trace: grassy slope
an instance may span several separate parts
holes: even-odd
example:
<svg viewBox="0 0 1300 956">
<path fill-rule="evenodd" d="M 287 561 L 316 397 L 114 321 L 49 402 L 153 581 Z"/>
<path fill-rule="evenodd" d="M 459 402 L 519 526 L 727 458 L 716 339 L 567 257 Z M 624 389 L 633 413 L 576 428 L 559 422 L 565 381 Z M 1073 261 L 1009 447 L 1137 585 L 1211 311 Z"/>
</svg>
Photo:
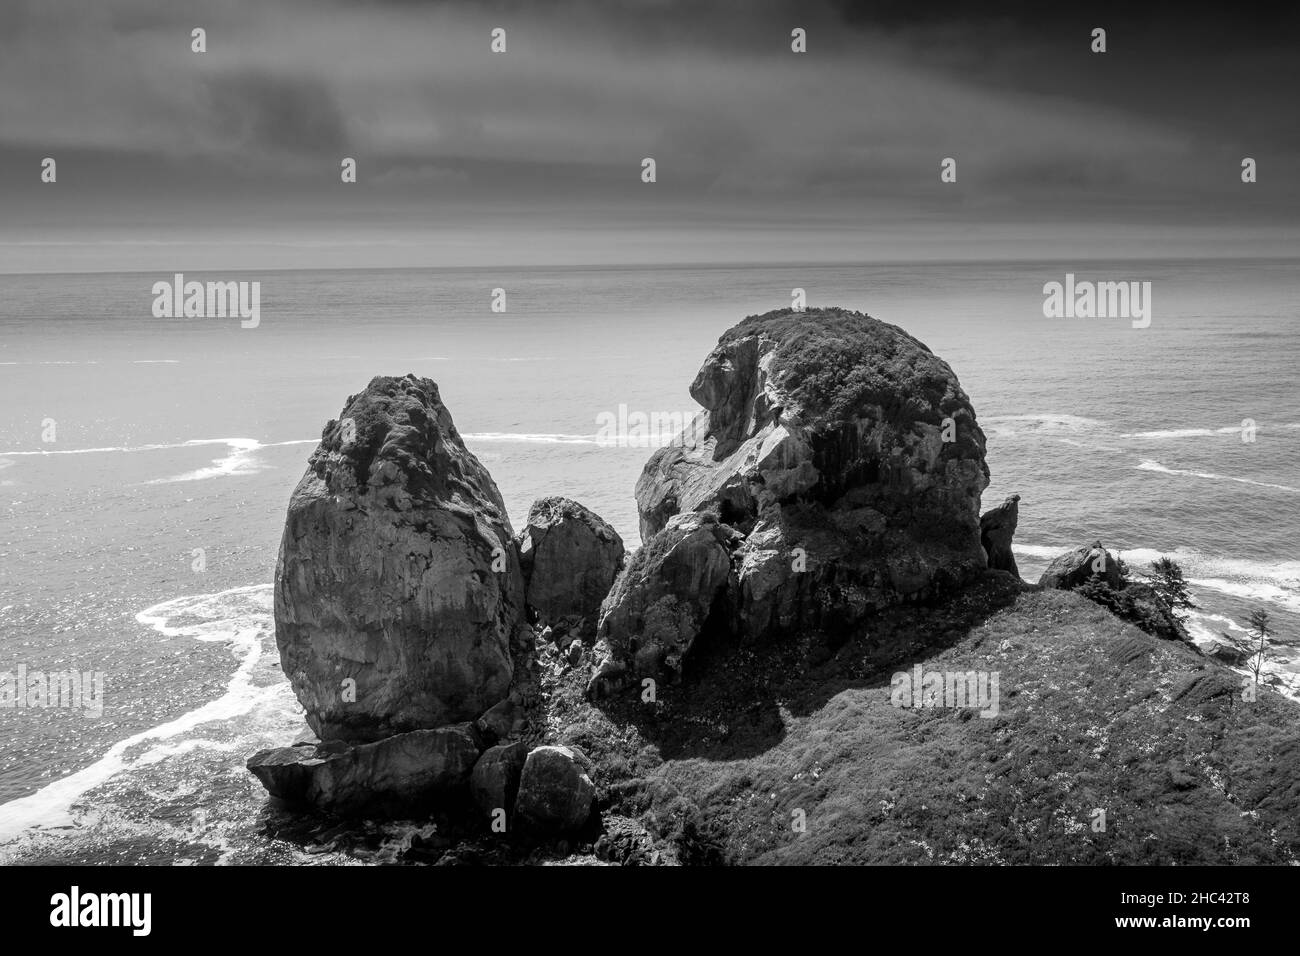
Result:
<svg viewBox="0 0 1300 956">
<path fill-rule="evenodd" d="M 596 709 L 581 700 L 579 671 L 553 679 L 547 708 L 552 735 L 593 756 L 607 821 L 630 818 L 647 825 L 668 861 L 747 863 L 1078 863 L 1082 864 L 1293 863 L 1300 852 L 1300 707 L 1264 689 L 1256 703 L 1243 702 L 1235 675 L 1180 643 L 1153 638 L 1073 593 L 1020 588 L 1008 575 L 996 574 L 939 608 L 896 608 L 837 648 L 815 637 L 757 648 L 718 648 L 696 661 L 682 686 L 660 686 L 655 705 L 629 696 Z M 890 705 L 890 675 L 919 662 L 928 670 L 986 670 L 1000 673 L 1001 714 L 983 719 L 970 711 L 902 709 Z M 1092 832 L 1093 808 L 1106 809 L 1106 832 Z M 808 831 L 796 834 L 791 825 L 794 808 L 805 812 Z"/>
</svg>

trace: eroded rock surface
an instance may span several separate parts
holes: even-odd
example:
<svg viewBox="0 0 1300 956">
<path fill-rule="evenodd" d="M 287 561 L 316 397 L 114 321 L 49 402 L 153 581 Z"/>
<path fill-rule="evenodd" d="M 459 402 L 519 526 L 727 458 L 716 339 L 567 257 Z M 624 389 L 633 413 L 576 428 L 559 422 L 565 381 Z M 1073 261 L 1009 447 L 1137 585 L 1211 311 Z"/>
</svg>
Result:
<svg viewBox="0 0 1300 956">
<path fill-rule="evenodd" d="M 1000 505 L 991 509 L 981 516 L 980 521 L 981 543 L 986 553 L 990 569 L 1007 571 L 1019 578 L 1019 574 L 1012 548 L 1012 542 L 1018 522 L 1018 509 L 1019 495 L 1012 495 Z"/>
<path fill-rule="evenodd" d="M 979 521 L 980 494 L 988 484 L 984 438 L 968 399 L 949 366 L 907 332 L 859 313 L 825 308 L 800 312 L 786 310 L 750 317 L 723 335 L 696 377 L 689 392 L 705 408 L 677 441 L 653 454 L 636 486 L 645 556 L 634 557 L 606 600 L 600 630 L 617 661 L 643 671 L 655 652 L 672 665 L 703 626 L 700 610 L 718 608 L 718 587 L 728 581 L 729 629 L 747 639 L 811 628 L 849 628 L 869 612 L 903 601 L 925 600 L 972 580 L 987 568 Z M 732 537 L 702 549 L 699 560 L 668 562 L 659 559 L 705 543 L 697 521 L 694 535 L 664 532 L 690 515 L 708 515 Z M 732 577 L 723 574 L 723 549 L 731 551 Z"/>
<path fill-rule="evenodd" d="M 563 626 L 569 631 L 589 636 L 595 633 L 601 606 L 623 564 L 624 542 L 611 525 L 580 503 L 564 497 L 548 497 L 536 501 L 530 508 L 525 526 L 517 540 L 521 566 L 525 581 L 527 605 L 540 624 Z"/>
<path fill-rule="evenodd" d="M 282 666 L 321 740 L 367 741 L 477 718 L 508 695 L 522 656 L 530 654 L 531 634 L 524 621 L 524 586 L 503 501 L 489 473 L 464 445 L 433 381 L 411 376 L 374 378 L 363 392 L 348 399 L 339 420 L 329 422 L 291 499 L 276 570 L 275 621 Z"/>
<path fill-rule="evenodd" d="M 449 803 L 465 793 L 480 753 L 476 736 L 468 723 L 431 730 L 420 730 L 391 736 L 377 742 L 351 745 L 336 741 L 260 751 L 248 760 L 247 767 L 274 797 L 296 804 L 342 815 L 396 815 L 430 810 L 434 805 Z"/>
</svg>

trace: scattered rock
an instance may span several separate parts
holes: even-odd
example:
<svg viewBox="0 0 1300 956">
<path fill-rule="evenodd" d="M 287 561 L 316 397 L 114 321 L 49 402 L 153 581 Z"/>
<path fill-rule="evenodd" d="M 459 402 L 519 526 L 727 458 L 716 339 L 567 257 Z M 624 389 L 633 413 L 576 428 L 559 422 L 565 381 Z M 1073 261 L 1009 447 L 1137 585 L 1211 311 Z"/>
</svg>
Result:
<svg viewBox="0 0 1300 956">
<path fill-rule="evenodd" d="M 641 823 L 625 817 L 611 816 L 603 819 L 603 832 L 594 845 L 594 853 L 599 859 L 624 866 L 654 865 L 659 862 L 657 850 L 652 836 Z"/>
<path fill-rule="evenodd" d="M 483 714 L 476 723 L 476 727 L 484 738 L 492 743 L 510 737 L 521 718 L 520 707 L 510 700 L 506 699 L 498 703 Z"/>
<path fill-rule="evenodd" d="M 480 753 L 472 728 L 467 723 L 430 730 L 418 730 L 389 737 L 376 742 L 350 746 L 338 741 L 260 751 L 248 760 L 246 767 L 259 779 L 271 795 L 285 801 L 339 814 L 389 816 L 427 811 L 439 804 L 450 804 L 464 793 Z"/>
<path fill-rule="evenodd" d="M 541 746 L 528 753 L 521 776 L 515 809 L 520 822 L 536 829 L 549 832 L 567 832 L 580 829 L 589 816 L 594 795 L 594 787 L 573 749 L 561 746 Z"/>
<path fill-rule="evenodd" d="M 1019 495 L 1013 495 L 1004 500 L 1003 504 L 988 511 L 980 517 L 981 544 L 987 556 L 989 569 L 1007 571 L 1019 578 L 1019 574 L 1012 548 L 1012 541 L 1018 522 L 1018 509 Z"/>
<path fill-rule="evenodd" d="M 626 685 L 629 677 L 625 663 L 614 658 L 606 642 L 600 640 L 595 647 L 595 653 L 599 663 L 586 686 L 586 696 L 593 701 L 608 697 Z"/>
<path fill-rule="evenodd" d="M 476 718 L 509 693 L 517 656 L 530 650 L 531 632 L 524 623 L 524 589 L 505 508 L 493 479 L 462 441 L 433 381 L 411 376 L 374 378 L 364 392 L 349 399 L 339 420 L 328 423 L 305 474 L 292 495 L 276 570 L 275 624 L 282 665 L 313 729 L 325 740 L 366 741 Z"/>
<path fill-rule="evenodd" d="M 526 583 L 526 601 L 530 610 L 540 622 L 548 624 L 565 620 L 584 619 L 587 632 L 594 630 L 600 607 L 623 563 L 625 546 L 613 527 L 580 503 L 563 497 L 549 497 L 535 501 L 529 511 L 526 525 L 517 538 L 522 573 Z"/>
</svg>

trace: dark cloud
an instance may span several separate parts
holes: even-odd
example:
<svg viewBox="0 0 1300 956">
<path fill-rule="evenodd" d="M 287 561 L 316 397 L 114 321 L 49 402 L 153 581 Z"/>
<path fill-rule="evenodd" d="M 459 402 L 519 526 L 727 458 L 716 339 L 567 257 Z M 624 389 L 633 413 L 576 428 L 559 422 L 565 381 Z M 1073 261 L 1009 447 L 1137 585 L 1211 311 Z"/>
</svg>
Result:
<svg viewBox="0 0 1300 956">
<path fill-rule="evenodd" d="M 342 154 L 348 147 L 346 123 L 334 94 L 322 80 L 299 76 L 281 76 L 262 72 L 243 74 L 223 74 L 214 76 L 203 83 L 203 104 L 211 120 L 213 135 L 233 149 L 254 155 L 265 153 Z"/>
<path fill-rule="evenodd" d="M 507 221 L 511 210 L 528 208 L 535 221 L 609 222 L 750 223 L 894 223 L 977 224 L 992 211 L 1025 227 L 1105 220 L 1135 228 L 1274 226 L 1300 216 L 1300 130 L 1292 120 L 1300 73 L 1293 14 L 1254 16 L 1244 5 L 1210 16 L 1184 5 L 1059 7 L 1038 3 L 846 3 L 549 0 L 533 3 L 301 0 L 22 0 L 5 8 L 0 43 L 0 198 L 8 213 L 0 235 L 119 219 L 127 202 L 164 222 L 179 208 L 221 219 L 238 199 L 246 228 L 295 228 L 342 211 L 356 223 L 429 222 L 448 225 L 452 207 L 479 222 Z M 44 155 L 58 155 L 63 173 L 53 197 L 33 172 Z M 362 182 L 340 191 L 337 165 L 344 154 L 358 159 Z M 1260 161 L 1260 182 L 1244 195 L 1237 171 L 1246 154 Z M 1087 49 L 1091 25 L 1105 25 L 1111 50 L 1101 57 Z M 487 47 L 494 25 L 508 29 L 509 53 L 496 57 Z M 643 156 L 656 157 L 660 182 L 649 188 L 638 180 Z M 939 184 L 939 161 L 958 159 L 958 185 Z M 209 53 L 190 53 L 189 29 L 207 28 Z M 789 52 L 791 27 L 808 30 L 808 54 Z"/>
</svg>

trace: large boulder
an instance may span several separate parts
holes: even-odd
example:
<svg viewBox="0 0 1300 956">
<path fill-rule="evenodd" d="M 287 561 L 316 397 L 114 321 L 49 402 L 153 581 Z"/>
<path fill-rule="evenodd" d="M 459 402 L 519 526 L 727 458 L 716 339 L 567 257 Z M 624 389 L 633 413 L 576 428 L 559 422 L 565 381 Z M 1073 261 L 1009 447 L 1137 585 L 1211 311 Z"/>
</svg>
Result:
<svg viewBox="0 0 1300 956">
<path fill-rule="evenodd" d="M 984 438 L 972 408 L 950 367 L 905 331 L 859 313 L 837 309 L 783 310 L 750 317 L 723 335 L 691 385 L 690 394 L 705 408 L 674 443 L 654 453 L 635 488 L 643 537 L 649 544 L 676 514 L 708 513 L 748 538 L 736 553 L 738 571 L 737 626 L 748 636 L 828 626 L 847 627 L 871 611 L 902 601 L 925 599 L 974 579 L 987 568 L 979 526 L 979 498 L 988 481 Z"/>
<path fill-rule="evenodd" d="M 1240 646 L 1224 632 L 1222 639 L 1211 639 L 1207 647 L 1202 649 L 1207 655 L 1222 663 L 1231 666 L 1243 666 L 1252 656 L 1250 651 Z"/>
<path fill-rule="evenodd" d="M 989 569 L 1008 571 L 1018 578 L 1019 574 L 1012 548 L 1012 541 L 1018 522 L 1018 509 L 1019 495 L 1011 495 L 1000 505 L 984 513 L 980 519 L 981 543 L 987 556 Z"/>
<path fill-rule="evenodd" d="M 473 768 L 470 785 L 471 794 L 479 811 L 490 821 L 499 809 L 508 815 L 513 811 L 519 788 L 520 777 L 528 754 L 527 743 L 517 742 L 493 746 L 484 751 Z"/>
<path fill-rule="evenodd" d="M 339 420 L 329 422 L 290 503 L 276 570 L 274 617 L 282 667 L 321 740 L 372 741 L 400 733 L 474 719 L 508 696 L 518 666 L 526 666 L 532 636 L 524 620 L 524 586 L 505 508 L 492 477 L 464 445 L 433 381 L 409 376 L 375 378 L 363 392 L 348 399 Z"/>
<path fill-rule="evenodd" d="M 579 829 L 589 816 L 594 796 L 594 786 L 574 750 L 563 746 L 544 746 L 533 749 L 527 756 L 520 779 L 515 811 L 521 823 L 533 829 L 551 832 L 565 832 Z"/>
<path fill-rule="evenodd" d="M 517 540 L 521 567 L 526 586 L 526 604 L 539 623 L 549 625 L 565 624 L 581 625 L 569 628 L 588 635 L 595 632 L 601 605 L 624 562 L 624 544 L 613 527 L 580 503 L 563 497 L 547 497 L 534 502 L 529 511 L 526 524 Z"/>
<path fill-rule="evenodd" d="M 628 663 L 635 675 L 656 675 L 663 665 L 676 672 L 697 637 L 709 626 L 728 628 L 729 596 L 732 580 L 731 553 L 740 540 L 738 534 L 711 514 L 695 513 L 675 516 L 645 545 L 635 553 L 604 603 L 599 629 L 600 651 Z"/>
<path fill-rule="evenodd" d="M 437 805 L 452 803 L 465 796 L 480 750 L 471 726 L 464 723 L 432 730 L 419 730 L 396 735 L 371 743 L 352 745 L 337 741 L 266 750 L 254 754 L 245 764 L 272 796 L 293 804 L 342 815 L 396 815 L 425 812 Z"/>
<path fill-rule="evenodd" d="M 1120 589 L 1124 586 L 1123 576 L 1118 561 L 1098 542 L 1061 554 L 1050 563 L 1039 579 L 1039 585 L 1046 588 L 1072 590 L 1077 588 L 1095 575 L 1104 583 L 1114 589 Z"/>
</svg>

